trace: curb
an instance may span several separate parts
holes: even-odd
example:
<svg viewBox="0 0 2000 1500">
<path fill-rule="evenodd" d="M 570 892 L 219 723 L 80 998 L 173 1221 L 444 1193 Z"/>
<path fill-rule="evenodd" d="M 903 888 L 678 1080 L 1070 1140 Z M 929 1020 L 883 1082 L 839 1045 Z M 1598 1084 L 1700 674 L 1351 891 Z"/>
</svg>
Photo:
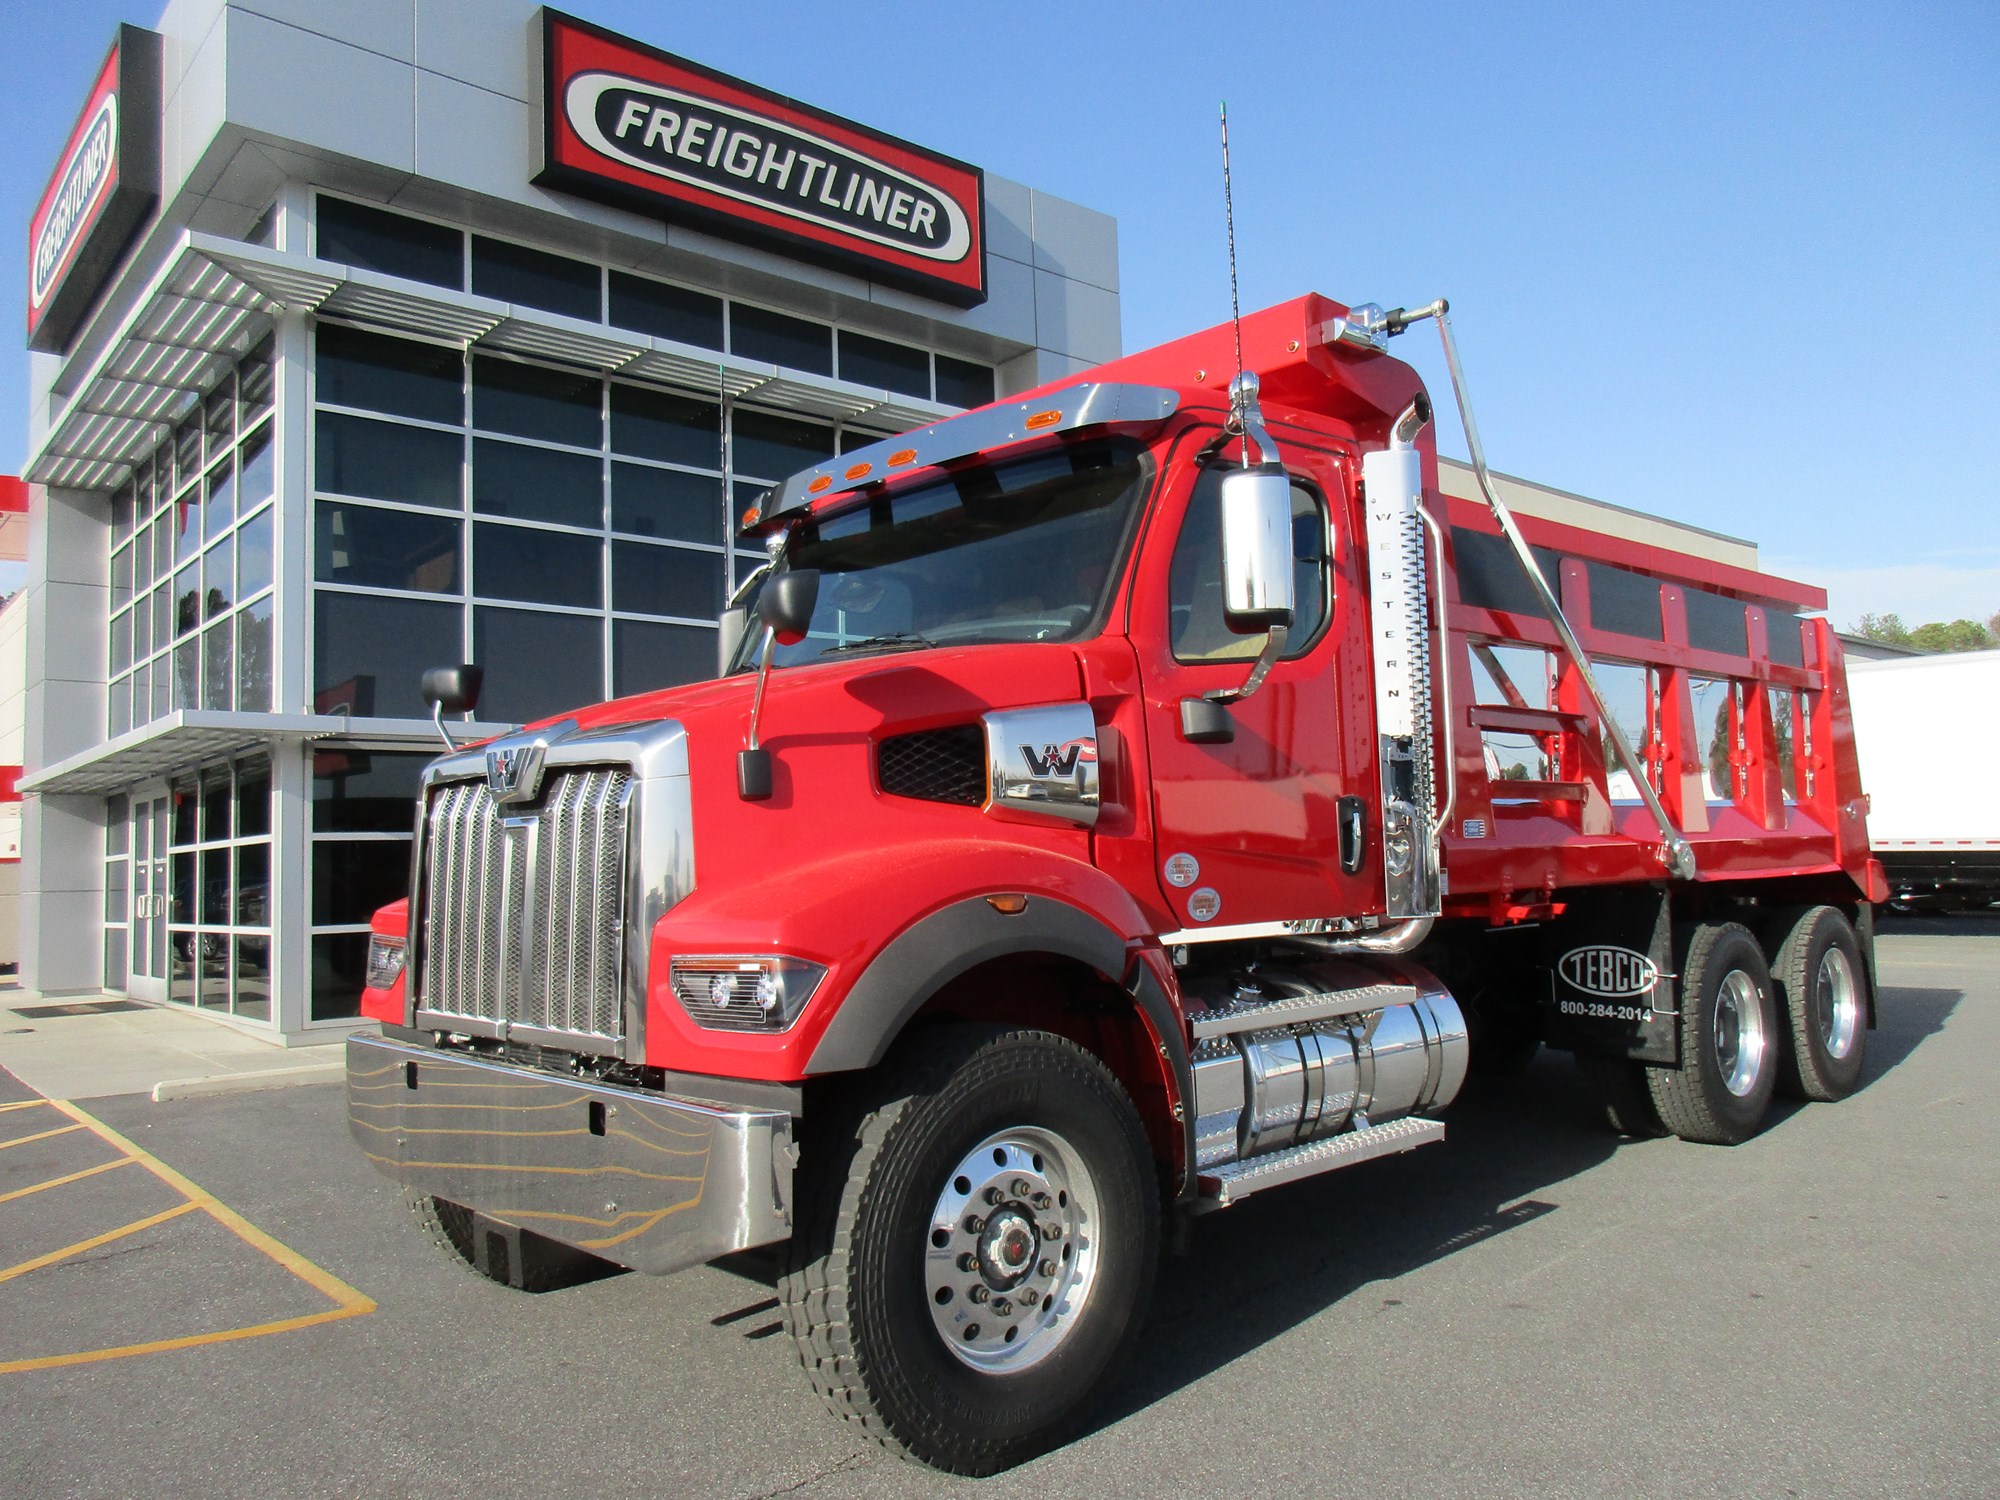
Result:
<svg viewBox="0 0 2000 1500">
<path fill-rule="evenodd" d="M 342 1060 L 299 1067 L 252 1071 L 164 1081 L 155 1084 L 151 1092 L 152 1102 L 159 1103 L 174 1100 L 280 1088 L 297 1084 L 330 1080 L 343 1076 L 346 1064 Z"/>
</svg>

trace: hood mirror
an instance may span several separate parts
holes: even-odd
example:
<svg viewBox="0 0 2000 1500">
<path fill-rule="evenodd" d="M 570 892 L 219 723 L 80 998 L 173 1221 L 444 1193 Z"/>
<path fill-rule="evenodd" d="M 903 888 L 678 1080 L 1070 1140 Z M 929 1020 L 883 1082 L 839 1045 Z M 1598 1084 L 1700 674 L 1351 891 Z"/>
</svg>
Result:
<svg viewBox="0 0 2000 1500">
<path fill-rule="evenodd" d="M 778 644 L 789 646 L 803 641 L 807 635 L 818 598 L 820 575 L 818 569 L 795 569 L 774 573 L 766 578 L 757 603 L 759 619 L 773 634 Z"/>
<path fill-rule="evenodd" d="M 433 722 L 449 754 L 459 749 L 442 721 L 446 712 L 468 715 L 476 708 L 483 684 L 483 668 L 470 662 L 428 669 L 422 677 L 422 696 L 432 710 Z"/>
</svg>

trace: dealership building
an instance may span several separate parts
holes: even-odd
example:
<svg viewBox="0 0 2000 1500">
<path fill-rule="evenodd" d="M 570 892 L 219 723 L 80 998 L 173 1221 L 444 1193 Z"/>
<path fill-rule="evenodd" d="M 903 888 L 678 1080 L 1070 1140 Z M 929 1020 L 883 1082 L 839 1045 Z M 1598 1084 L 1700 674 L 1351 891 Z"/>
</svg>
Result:
<svg viewBox="0 0 2000 1500">
<path fill-rule="evenodd" d="M 177 0 L 152 28 L 121 27 L 29 226 L 31 386 L 20 963 L 26 988 L 181 1003 L 291 1041 L 325 1040 L 353 1024 L 372 909 L 405 891 L 416 775 L 438 746 L 418 685 L 425 667 L 465 660 L 487 669 L 476 729 L 493 732 L 573 705 L 713 675 L 724 595 L 759 559 L 731 548 L 733 512 L 806 463 L 1100 362 L 1121 352 L 1116 229 L 1111 218 L 677 57 L 521 0 L 391 0 L 365 5 Z"/>
</svg>

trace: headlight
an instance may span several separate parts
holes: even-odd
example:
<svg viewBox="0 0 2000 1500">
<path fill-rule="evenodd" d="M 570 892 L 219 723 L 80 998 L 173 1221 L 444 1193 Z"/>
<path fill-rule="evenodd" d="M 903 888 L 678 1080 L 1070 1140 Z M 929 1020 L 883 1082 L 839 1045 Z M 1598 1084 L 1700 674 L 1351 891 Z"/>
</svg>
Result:
<svg viewBox="0 0 2000 1500">
<path fill-rule="evenodd" d="M 783 955 L 720 955 L 674 958 L 670 965 L 670 986 L 691 1018 L 704 1028 L 744 1032 L 782 1032 L 794 1022 L 826 973 L 825 967 Z"/>
<path fill-rule="evenodd" d="M 369 988 L 385 991 L 390 989 L 402 972 L 405 956 L 405 943 L 403 939 L 371 934 L 366 965 L 366 983 Z"/>
</svg>

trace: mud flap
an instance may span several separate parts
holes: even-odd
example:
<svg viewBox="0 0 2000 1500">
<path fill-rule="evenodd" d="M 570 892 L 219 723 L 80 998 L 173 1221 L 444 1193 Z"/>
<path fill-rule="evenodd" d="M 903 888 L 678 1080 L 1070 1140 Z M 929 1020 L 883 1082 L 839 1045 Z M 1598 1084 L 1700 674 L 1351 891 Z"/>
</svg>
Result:
<svg viewBox="0 0 2000 1500">
<path fill-rule="evenodd" d="M 1544 997 L 1544 1036 L 1549 1045 L 1581 1053 L 1675 1066 L 1679 1063 L 1678 997 L 1673 965 L 1671 906 L 1665 888 L 1582 893 L 1568 902 L 1563 916 L 1545 925 L 1543 957 L 1549 985 Z"/>
</svg>

